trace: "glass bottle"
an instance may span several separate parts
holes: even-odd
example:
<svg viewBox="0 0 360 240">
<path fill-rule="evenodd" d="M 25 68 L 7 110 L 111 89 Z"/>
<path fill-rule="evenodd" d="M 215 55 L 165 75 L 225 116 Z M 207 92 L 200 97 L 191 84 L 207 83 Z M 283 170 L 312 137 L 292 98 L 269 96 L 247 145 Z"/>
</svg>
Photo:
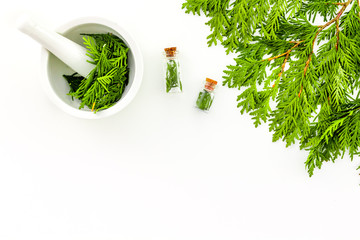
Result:
<svg viewBox="0 0 360 240">
<path fill-rule="evenodd" d="M 212 104 L 214 97 L 214 91 L 217 85 L 217 81 L 213 80 L 209 78 L 206 78 L 205 84 L 203 89 L 199 94 L 196 103 L 197 108 L 198 108 L 204 111 L 208 111 L 210 108 Z"/>
<path fill-rule="evenodd" d="M 172 47 L 168 48 L 165 48 L 165 54 L 164 52 L 165 58 L 165 74 L 166 92 L 169 93 L 177 93 L 182 92 L 182 84 L 180 78 L 180 68 L 178 56 L 178 52 L 176 47 Z"/>
</svg>

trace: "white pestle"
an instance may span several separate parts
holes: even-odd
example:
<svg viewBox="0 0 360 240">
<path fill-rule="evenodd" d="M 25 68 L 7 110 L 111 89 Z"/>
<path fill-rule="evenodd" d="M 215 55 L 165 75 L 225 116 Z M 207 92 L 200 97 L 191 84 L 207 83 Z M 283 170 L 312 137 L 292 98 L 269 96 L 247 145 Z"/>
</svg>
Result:
<svg viewBox="0 0 360 240">
<path fill-rule="evenodd" d="M 91 61 L 92 59 L 86 55 L 87 51 L 86 48 L 53 31 L 49 30 L 35 22 L 27 16 L 23 16 L 18 20 L 17 24 L 17 28 L 22 32 L 28 35 L 41 44 L 41 45 L 52 53 L 72 69 L 76 72 L 85 77 L 94 69 L 94 65 L 88 62 L 88 60 Z"/>
</svg>

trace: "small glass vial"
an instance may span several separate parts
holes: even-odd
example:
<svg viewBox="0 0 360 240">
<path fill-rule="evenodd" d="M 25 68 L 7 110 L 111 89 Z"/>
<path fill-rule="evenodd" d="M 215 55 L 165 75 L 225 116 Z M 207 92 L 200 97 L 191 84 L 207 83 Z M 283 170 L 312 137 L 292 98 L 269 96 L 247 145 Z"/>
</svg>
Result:
<svg viewBox="0 0 360 240">
<path fill-rule="evenodd" d="M 196 103 L 197 108 L 198 108 L 204 111 L 208 111 L 210 108 L 212 104 L 214 97 L 214 91 L 217 85 L 217 81 L 213 80 L 209 78 L 206 78 L 205 84 L 203 89 L 199 94 Z"/>
<path fill-rule="evenodd" d="M 178 52 L 176 47 L 172 47 L 170 48 L 165 48 L 165 53 L 164 51 L 165 59 L 165 76 L 166 92 L 169 93 L 177 93 L 182 92 L 182 84 L 180 78 L 180 68 L 179 61 L 177 56 Z"/>
</svg>

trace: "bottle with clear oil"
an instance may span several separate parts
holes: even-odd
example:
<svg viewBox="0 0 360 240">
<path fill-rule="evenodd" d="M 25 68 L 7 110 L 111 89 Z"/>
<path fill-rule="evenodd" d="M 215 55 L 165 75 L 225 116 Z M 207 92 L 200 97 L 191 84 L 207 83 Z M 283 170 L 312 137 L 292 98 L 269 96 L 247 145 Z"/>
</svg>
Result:
<svg viewBox="0 0 360 240">
<path fill-rule="evenodd" d="M 206 78 L 206 79 L 203 90 L 199 92 L 199 94 L 196 103 L 196 107 L 201 110 L 205 111 L 209 111 L 210 108 L 213 102 L 214 96 L 214 92 L 217 85 L 217 81 L 213 80 L 209 78 Z"/>
<path fill-rule="evenodd" d="M 180 68 L 178 56 L 178 52 L 176 47 L 173 47 L 169 48 L 165 48 L 164 57 L 165 55 L 165 67 L 164 65 L 165 72 L 165 76 L 166 92 L 169 93 L 178 93 L 182 92 L 182 85 L 180 77 Z"/>
</svg>

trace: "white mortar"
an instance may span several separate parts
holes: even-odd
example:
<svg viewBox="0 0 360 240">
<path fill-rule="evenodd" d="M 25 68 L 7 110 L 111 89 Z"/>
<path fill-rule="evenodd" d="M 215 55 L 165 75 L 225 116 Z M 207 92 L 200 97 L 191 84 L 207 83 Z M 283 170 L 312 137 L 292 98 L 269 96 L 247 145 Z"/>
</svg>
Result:
<svg viewBox="0 0 360 240">
<path fill-rule="evenodd" d="M 122 39 L 129 48 L 128 57 L 128 65 L 130 69 L 129 78 L 129 82 L 125 89 L 121 99 L 113 106 L 107 109 L 99 111 L 96 114 L 87 108 L 79 109 L 80 101 L 76 99 L 72 100 L 71 96 L 68 95 L 70 88 L 67 82 L 62 75 L 65 74 L 69 75 L 75 72 L 71 69 L 46 49 L 42 48 L 42 71 L 44 75 L 43 79 L 43 84 L 46 92 L 51 100 L 61 109 L 65 112 L 76 117 L 88 119 L 97 119 L 110 116 L 124 109 L 134 98 L 140 86 L 143 75 L 143 59 L 139 48 L 133 39 L 125 30 L 115 23 L 102 18 L 92 17 L 87 17 L 74 20 L 60 27 L 56 31 L 67 38 L 77 43 L 82 44 L 83 41 L 80 33 L 106 33 L 110 32 Z"/>
</svg>

